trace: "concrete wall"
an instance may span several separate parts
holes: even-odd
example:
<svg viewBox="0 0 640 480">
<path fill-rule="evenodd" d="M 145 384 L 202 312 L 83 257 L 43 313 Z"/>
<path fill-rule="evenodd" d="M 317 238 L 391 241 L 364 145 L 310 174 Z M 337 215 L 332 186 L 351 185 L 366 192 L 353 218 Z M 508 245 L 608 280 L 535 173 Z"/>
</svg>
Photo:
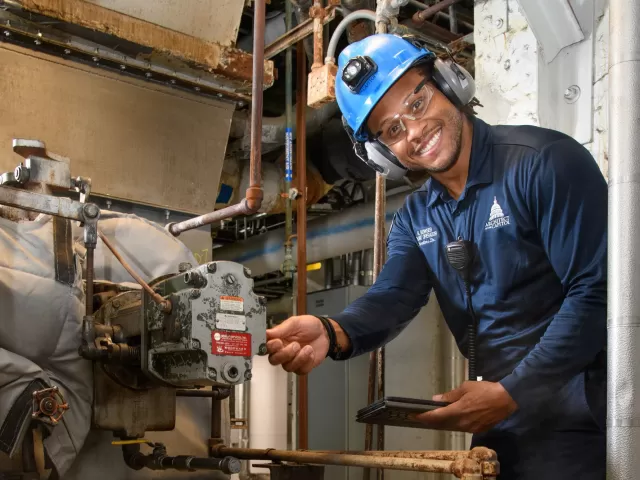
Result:
<svg viewBox="0 0 640 480">
<path fill-rule="evenodd" d="M 569 0 L 586 38 L 578 44 L 565 47 L 552 62 L 548 62 L 517 0 L 482 0 L 476 2 L 474 12 L 476 28 L 474 35 L 476 47 L 476 72 L 477 96 L 485 108 L 478 108 L 479 117 L 492 124 L 533 124 L 562 131 L 575 137 L 590 150 L 605 175 L 608 167 L 607 140 L 608 131 L 607 100 L 608 0 L 585 1 L 581 0 Z M 570 82 L 566 78 L 575 74 L 582 89 L 582 97 L 574 104 L 567 103 L 563 95 Z M 544 8 L 551 8 L 555 1 L 547 3 Z"/>
</svg>

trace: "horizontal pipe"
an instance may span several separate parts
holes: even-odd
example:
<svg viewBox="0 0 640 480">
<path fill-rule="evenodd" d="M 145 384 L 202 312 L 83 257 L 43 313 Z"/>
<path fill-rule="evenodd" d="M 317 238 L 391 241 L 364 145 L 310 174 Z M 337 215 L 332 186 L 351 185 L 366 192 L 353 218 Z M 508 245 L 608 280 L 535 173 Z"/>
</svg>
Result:
<svg viewBox="0 0 640 480">
<path fill-rule="evenodd" d="M 456 460 L 462 458 L 471 458 L 477 461 L 493 461 L 497 460 L 497 456 L 496 452 L 484 447 L 477 447 L 472 450 L 449 451 L 447 450 L 435 451 L 412 450 L 356 451 L 343 451 L 315 450 L 315 452 L 320 453 L 346 454 L 370 456 L 376 456 L 400 458 L 428 459 L 437 460 Z"/>
<path fill-rule="evenodd" d="M 211 453 L 216 457 L 231 456 L 235 458 L 249 460 L 266 460 L 327 465 L 334 465 L 409 471 L 440 473 L 449 473 L 461 478 L 465 475 L 471 474 L 482 475 L 480 464 L 468 458 L 452 460 L 443 460 L 389 457 L 383 456 L 356 455 L 349 453 L 330 453 L 310 451 L 290 451 L 271 449 L 230 448 L 225 446 L 214 446 Z"/>
<path fill-rule="evenodd" d="M 167 229 L 172 235 L 177 236 L 186 231 L 198 228 L 202 226 L 207 225 L 239 215 L 247 215 L 254 213 L 249 209 L 246 197 L 238 203 L 191 219 L 176 223 L 171 223 L 166 226 Z"/>
<path fill-rule="evenodd" d="M 325 216 L 308 222 L 307 239 L 307 262 L 312 263 L 354 252 L 373 248 L 374 208 L 372 204 L 363 204 L 335 214 Z M 241 263 L 251 270 L 254 276 L 261 275 L 279 270 L 284 260 L 283 239 L 283 234 L 281 230 L 274 230 L 268 233 L 216 249 L 215 256 L 218 260 L 228 260 Z M 394 214 L 403 204 L 406 197 L 406 191 L 405 192 L 388 197 L 385 217 L 387 232 Z"/>
<path fill-rule="evenodd" d="M 228 398 L 230 396 L 231 388 L 217 388 L 213 387 L 215 388 L 211 390 L 176 390 L 176 396 L 181 397 L 200 397 L 211 398 L 215 400 L 220 400 Z"/>
<path fill-rule="evenodd" d="M 443 10 L 460 2 L 462 0 L 442 0 L 442 1 L 431 6 L 423 10 L 416 12 L 413 17 L 413 21 L 417 24 L 422 24 L 429 18 L 439 12 Z"/>
</svg>

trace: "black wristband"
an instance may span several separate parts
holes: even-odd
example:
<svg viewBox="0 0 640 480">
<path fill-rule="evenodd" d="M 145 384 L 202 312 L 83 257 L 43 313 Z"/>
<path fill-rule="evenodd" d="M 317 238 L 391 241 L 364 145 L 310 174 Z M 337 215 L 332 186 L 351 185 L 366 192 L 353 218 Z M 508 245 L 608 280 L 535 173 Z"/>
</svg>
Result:
<svg viewBox="0 0 640 480">
<path fill-rule="evenodd" d="M 333 326 L 329 320 L 327 316 L 316 316 L 321 321 L 327 332 L 329 339 L 329 347 L 326 356 L 334 360 L 341 360 L 342 358 L 340 345 L 338 344 L 335 330 Z"/>
</svg>

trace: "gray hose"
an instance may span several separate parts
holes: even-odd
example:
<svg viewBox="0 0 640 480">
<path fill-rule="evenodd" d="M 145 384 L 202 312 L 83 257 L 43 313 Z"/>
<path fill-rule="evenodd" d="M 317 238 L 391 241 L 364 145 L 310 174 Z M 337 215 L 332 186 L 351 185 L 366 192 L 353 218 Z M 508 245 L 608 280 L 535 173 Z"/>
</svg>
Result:
<svg viewBox="0 0 640 480">
<path fill-rule="evenodd" d="M 350 24 L 357 20 L 370 20 L 374 22 L 376 21 L 376 12 L 369 10 L 357 10 L 347 15 L 337 26 L 331 38 L 326 54 L 325 63 L 336 63 L 335 54 L 339 40 L 342 35 Z"/>
</svg>

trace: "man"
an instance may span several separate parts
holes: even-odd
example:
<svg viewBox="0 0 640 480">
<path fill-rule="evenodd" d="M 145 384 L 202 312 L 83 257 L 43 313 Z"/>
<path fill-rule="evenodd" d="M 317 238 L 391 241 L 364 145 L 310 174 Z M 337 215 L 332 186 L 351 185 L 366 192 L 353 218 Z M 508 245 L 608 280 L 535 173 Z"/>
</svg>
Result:
<svg viewBox="0 0 640 480">
<path fill-rule="evenodd" d="M 329 356 L 339 360 L 368 352 L 394 339 L 426 303 L 431 291 L 435 293 L 446 320 L 463 354 L 469 354 L 469 333 L 475 333 L 476 369 L 479 381 L 470 381 L 436 398 L 452 404 L 420 416 L 426 427 L 473 432 L 473 446 L 484 445 L 497 451 L 503 479 L 518 480 L 579 478 L 583 480 L 605 479 L 606 329 L 607 185 L 591 155 L 578 142 L 558 132 L 530 126 L 490 126 L 463 111 L 473 97 L 473 81 L 460 67 L 435 60 L 428 50 L 392 35 L 374 35 L 347 47 L 340 56 L 336 93 L 339 105 L 356 141 L 366 143 L 370 162 L 384 170 L 399 167 L 430 172 L 431 178 L 422 188 L 410 194 L 395 217 L 388 238 L 388 258 L 379 277 L 368 293 L 330 320 L 307 315 L 292 318 L 268 332 L 270 363 L 304 375 Z M 476 321 L 468 308 L 463 277 L 447 260 L 446 246 L 455 240 L 464 240 L 474 256 L 469 271 L 469 294 Z M 354 80 L 351 76 L 364 69 L 367 73 Z M 384 160 L 375 160 L 376 152 L 382 152 Z"/>
</svg>

